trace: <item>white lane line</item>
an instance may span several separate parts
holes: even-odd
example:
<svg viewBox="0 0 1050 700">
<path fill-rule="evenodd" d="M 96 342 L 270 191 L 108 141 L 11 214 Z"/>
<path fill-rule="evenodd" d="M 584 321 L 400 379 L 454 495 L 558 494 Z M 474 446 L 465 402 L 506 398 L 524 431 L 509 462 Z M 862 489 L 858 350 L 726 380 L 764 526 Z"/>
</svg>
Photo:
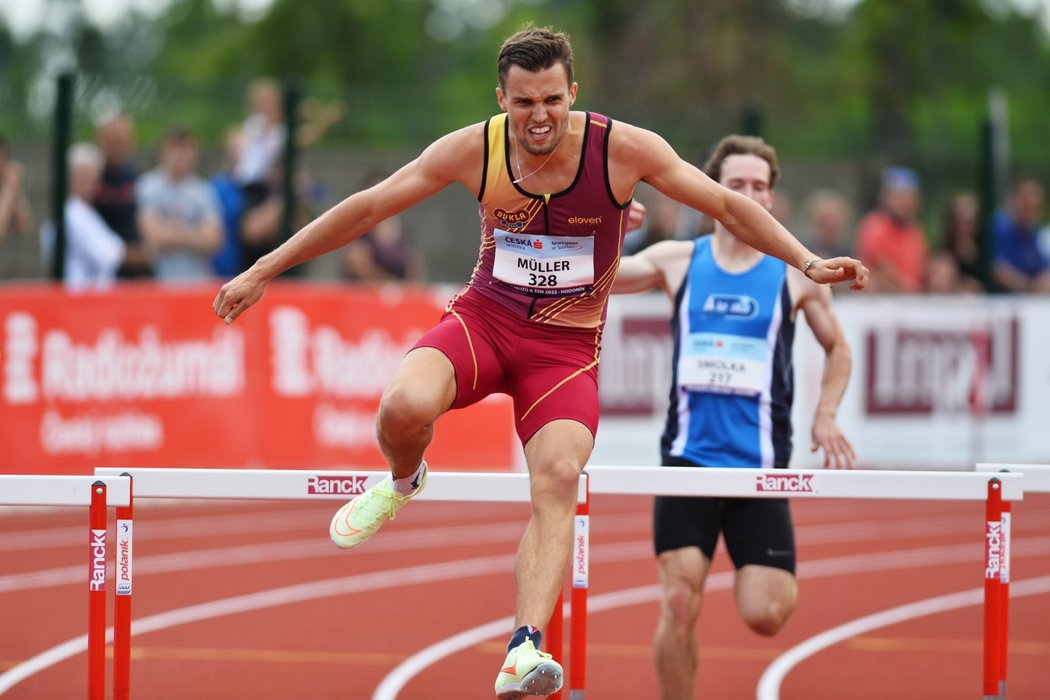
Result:
<svg viewBox="0 0 1050 700">
<path fill-rule="evenodd" d="M 250 513 L 237 513 L 189 515 L 176 518 L 152 518 L 147 507 L 147 514 L 137 513 L 136 531 L 144 539 L 154 541 L 200 537 L 214 537 L 218 531 L 224 536 L 270 532 L 288 533 L 295 531 L 326 532 L 331 511 L 297 509 L 284 511 L 262 511 Z M 85 535 L 85 528 L 81 526 L 15 530 L 0 532 L 0 552 L 33 550 L 67 547 L 79 547 Z M 506 514 L 505 510 L 501 511 L 489 509 L 458 511 L 434 502 L 412 512 L 412 526 L 431 526 L 431 520 L 440 523 L 454 516 L 460 522 L 488 519 Z M 638 511 L 630 514 L 651 519 L 651 513 Z M 158 505 L 157 501 L 150 500 L 148 506 Z"/>
<path fill-rule="evenodd" d="M 211 568 L 304 559 L 347 556 L 331 544 L 327 537 L 318 536 L 305 539 L 135 557 L 135 574 L 140 576 L 177 571 L 182 572 Z M 445 546 L 465 546 L 518 541 L 521 537 L 526 524 L 521 519 L 507 522 L 487 524 L 483 527 L 472 525 L 406 530 L 400 531 L 399 537 L 389 537 L 370 544 L 365 554 L 422 549 Z M 76 565 L 0 576 L 0 593 L 82 583 L 84 579 L 84 566 Z M 639 527 L 639 520 L 628 518 L 612 522 L 603 527 L 603 532 L 610 534 L 635 533 Z M 114 565 L 111 561 L 108 566 L 108 576 L 112 578 Z M 136 549 L 143 548 L 142 540 L 137 538 Z"/>
<path fill-rule="evenodd" d="M 514 555 L 501 555 L 434 565 L 419 566 L 301 584 L 229 598 L 161 613 L 133 622 L 131 632 L 133 636 L 202 620 L 337 595 L 495 573 L 513 569 Z M 821 560 L 801 564 L 798 577 L 805 578 L 940 564 L 976 560 L 981 551 L 980 546 L 960 545 L 946 548 L 939 547 L 894 551 Z M 0 675 L 0 695 L 32 675 L 86 650 L 87 640 L 85 634 L 41 653 Z M 652 585 L 593 597 L 588 608 L 596 611 L 653 601 L 659 596 L 659 586 Z M 641 541 L 596 546 L 591 552 L 594 563 L 640 559 L 651 557 L 651 541 Z M 1014 544 L 1015 556 L 1033 556 L 1050 552 L 1050 537 L 1018 539 Z M 726 573 L 710 576 L 708 585 L 715 586 L 720 576 L 731 576 Z M 472 629 L 456 637 L 468 640 Z M 418 654 L 400 664 L 398 668 L 413 661 Z M 107 638 L 113 638 L 111 627 L 107 632 Z M 430 664 L 419 665 L 417 673 Z M 501 619 L 488 625 L 506 622 Z"/>
<path fill-rule="evenodd" d="M 144 575 L 277 561 L 285 561 L 340 555 L 322 536 L 307 539 L 136 557 L 136 574 Z M 823 524 L 796 528 L 798 545 L 845 543 L 882 539 L 897 539 L 912 534 L 926 536 L 957 532 L 965 521 L 922 518 L 897 523 L 895 532 L 888 531 L 886 523 L 860 522 L 847 526 Z M 387 538 L 369 545 L 368 553 L 400 551 L 444 545 L 454 538 L 462 545 L 512 541 L 520 538 L 525 526 L 520 519 L 483 527 L 475 525 L 435 528 L 431 527 L 402 530 L 398 538 Z M 84 567 L 75 565 L 0 576 L 0 593 L 82 583 Z M 601 524 L 603 535 L 637 531 L 651 516 L 647 513 L 633 512 Z M 137 538 L 139 544 L 173 536 L 187 524 L 181 522 L 162 528 L 163 536 L 156 538 L 152 526 Z M 199 532 L 215 534 L 210 528 L 240 525 L 240 515 L 236 522 L 209 517 L 205 519 L 208 527 Z M 1024 523 L 1030 533 L 1037 526 L 1028 517 Z M 109 564 L 109 576 L 113 576 L 113 563 Z M 232 533 L 222 528 L 223 535 Z M 1050 524 L 1050 514 L 1045 519 Z"/>
<path fill-rule="evenodd" d="M 779 700 L 780 686 L 785 676 L 796 666 L 806 659 L 835 644 L 879 628 L 938 613 L 981 604 L 983 600 L 983 587 L 918 601 L 861 617 L 818 634 L 791 648 L 775 659 L 762 675 L 757 688 L 757 700 Z M 1050 576 L 1011 582 L 1010 598 L 1041 594 L 1050 592 Z"/>
<path fill-rule="evenodd" d="M 401 586 L 508 572 L 513 569 L 515 555 L 508 554 L 383 571 L 294 585 L 210 602 L 169 611 L 133 621 L 130 633 L 134 636 L 203 620 L 327 597 L 395 588 Z M 83 635 L 42 652 L 0 675 L 0 695 L 27 678 L 87 649 L 87 636 Z M 651 542 L 641 541 L 600 546 L 593 550 L 594 561 L 605 562 L 640 559 L 651 555 Z M 113 631 L 111 627 L 107 631 L 107 640 L 112 640 Z"/>
<path fill-rule="evenodd" d="M 878 570 L 914 569 L 920 567 L 980 560 L 982 550 L 980 543 L 947 547 L 933 547 L 831 558 L 801 563 L 798 569 L 798 579 L 805 579 L 870 572 Z M 498 626 L 507 620 L 500 620 L 476 627 L 431 645 L 405 660 L 384 677 L 370 700 L 393 700 L 410 680 L 436 661 L 509 630 Z M 654 584 L 591 597 L 588 601 L 588 613 L 653 602 L 660 598 L 660 585 Z M 1012 553 L 1014 557 L 1039 556 L 1050 553 L 1050 537 L 1016 540 Z M 724 572 L 709 576 L 705 590 L 719 590 L 731 587 L 733 576 L 732 572 Z M 572 612 L 567 603 L 562 612 L 567 616 Z M 497 632 L 491 632 L 495 625 Z"/>
<path fill-rule="evenodd" d="M 314 599 L 414 584 L 453 579 L 507 570 L 513 567 L 513 555 L 508 554 L 453 562 L 404 568 L 301 584 L 223 599 L 169 611 L 134 621 L 131 632 L 133 636 L 203 620 Z M 88 638 L 84 635 L 47 650 L 0 675 L 0 694 L 38 672 L 86 650 Z M 112 639 L 112 627 L 107 632 L 107 639 Z"/>
</svg>

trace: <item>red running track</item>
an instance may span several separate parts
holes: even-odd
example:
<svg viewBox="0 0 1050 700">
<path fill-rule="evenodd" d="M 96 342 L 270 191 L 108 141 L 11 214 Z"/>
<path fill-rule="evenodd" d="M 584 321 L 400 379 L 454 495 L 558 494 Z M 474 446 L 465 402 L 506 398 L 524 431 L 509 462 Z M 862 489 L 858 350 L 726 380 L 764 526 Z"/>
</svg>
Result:
<svg viewBox="0 0 1050 700">
<path fill-rule="evenodd" d="M 399 700 L 488 699 L 503 656 L 513 605 L 512 557 L 528 515 L 527 506 L 414 502 L 372 542 L 353 552 L 338 551 L 327 540 L 327 524 L 335 503 L 169 503 L 139 500 L 136 505 L 134 617 L 156 627 L 133 638 L 132 697 L 153 700 L 246 698 L 272 700 L 293 698 L 371 700 L 384 679 L 423 650 L 466 631 L 495 622 L 494 636 L 470 641 L 438 662 L 405 674 Z M 793 503 L 801 561 L 799 608 L 779 636 L 758 638 L 737 618 L 724 551 L 716 562 L 700 624 L 701 662 L 696 698 L 754 698 L 760 676 L 779 655 L 832 627 L 894 607 L 983 586 L 983 503 L 808 500 Z M 980 698 L 982 608 L 972 605 L 869 630 L 815 653 L 786 672 L 781 699 Z M 655 567 L 649 546 L 651 498 L 597 496 L 592 503 L 591 601 L 588 699 L 641 700 L 657 697 L 649 647 L 657 616 Z M 86 626 L 86 509 L 8 509 L 0 512 L 0 674 L 84 633 Z M 1009 671 L 1010 698 L 1047 698 L 1050 669 L 1050 496 L 1030 495 L 1015 505 Z M 86 698 L 86 652 L 44 667 L 1 696 L 6 700 Z"/>
</svg>

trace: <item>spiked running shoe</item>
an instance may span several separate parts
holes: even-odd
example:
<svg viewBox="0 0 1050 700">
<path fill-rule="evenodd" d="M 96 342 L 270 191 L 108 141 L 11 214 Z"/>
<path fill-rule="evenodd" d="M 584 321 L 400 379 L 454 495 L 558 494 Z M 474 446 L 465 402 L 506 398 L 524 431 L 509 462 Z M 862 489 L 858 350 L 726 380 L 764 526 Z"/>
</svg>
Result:
<svg viewBox="0 0 1050 700">
<path fill-rule="evenodd" d="M 422 491 L 425 486 L 427 477 L 427 469 L 425 463 L 418 487 L 411 494 L 403 495 L 394 490 L 390 474 L 378 484 L 350 501 L 337 511 L 330 524 L 330 537 L 337 546 L 344 549 L 353 548 L 365 542 L 388 520 L 393 520 L 401 507 L 409 500 Z"/>
<path fill-rule="evenodd" d="M 520 700 L 528 696 L 548 696 L 561 689 L 563 681 L 563 671 L 561 666 L 553 660 L 550 654 L 537 650 L 530 639 L 526 639 L 522 644 L 510 650 L 497 678 L 495 685 L 496 697 L 502 700 Z"/>
</svg>

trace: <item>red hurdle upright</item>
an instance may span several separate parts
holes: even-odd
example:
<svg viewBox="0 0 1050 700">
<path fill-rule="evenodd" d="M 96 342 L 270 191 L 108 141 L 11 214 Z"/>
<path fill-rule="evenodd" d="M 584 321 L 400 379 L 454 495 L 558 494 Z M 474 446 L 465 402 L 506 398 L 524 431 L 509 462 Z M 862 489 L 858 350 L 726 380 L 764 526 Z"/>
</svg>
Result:
<svg viewBox="0 0 1050 700">
<path fill-rule="evenodd" d="M 1002 572 L 1004 557 L 1003 538 L 1003 514 L 1001 481 L 997 478 L 991 478 L 988 483 L 985 525 L 984 618 L 984 642 L 983 691 L 985 700 L 996 700 L 1000 698 L 1000 678 L 1004 659 L 1003 620 L 1007 601 L 1002 599 Z"/>
<path fill-rule="evenodd" d="M 574 530 L 574 543 L 572 561 L 572 576 L 571 605 L 572 619 L 570 644 L 569 687 L 569 700 L 583 700 L 586 686 L 587 602 L 589 582 L 589 501 L 590 497 L 589 478 L 584 483 L 584 500 L 578 504 Z"/>
<path fill-rule="evenodd" d="M 563 593 L 559 593 L 558 597 L 545 633 L 545 640 L 544 645 L 548 653 L 552 655 L 553 659 L 564 666 L 564 640 Z M 548 697 L 556 700 L 561 700 L 561 690 Z"/>
<path fill-rule="evenodd" d="M 89 512 L 88 603 L 88 700 L 104 700 L 106 680 L 105 668 L 106 594 L 106 558 L 107 518 L 106 483 L 100 480 L 93 483 L 91 487 L 91 500 Z"/>
</svg>

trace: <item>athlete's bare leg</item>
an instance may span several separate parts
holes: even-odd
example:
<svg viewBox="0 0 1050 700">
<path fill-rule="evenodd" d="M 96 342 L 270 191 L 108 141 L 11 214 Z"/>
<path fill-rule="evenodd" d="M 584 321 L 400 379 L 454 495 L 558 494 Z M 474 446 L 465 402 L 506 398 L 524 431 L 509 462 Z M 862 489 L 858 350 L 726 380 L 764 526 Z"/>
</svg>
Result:
<svg viewBox="0 0 1050 700">
<path fill-rule="evenodd" d="M 433 438 L 434 422 L 451 407 L 456 395 L 455 371 L 448 358 L 436 348 L 415 348 L 404 357 L 384 391 L 377 417 L 377 435 L 379 444 L 395 478 L 404 478 L 413 474 L 418 468 L 423 458 L 425 450 Z"/>
<path fill-rule="evenodd" d="M 532 513 L 519 547 L 515 569 L 517 598 L 515 627 L 531 625 L 545 629 L 568 571 L 572 547 L 573 523 L 577 501 L 579 477 L 593 448 L 593 436 L 587 427 L 574 420 L 557 420 L 544 425 L 525 445 L 525 454 L 530 474 Z"/>
<path fill-rule="evenodd" d="M 658 678 L 660 700 L 691 700 L 694 696 L 694 687 L 698 661 L 698 645 L 696 627 L 703 596 L 703 588 L 711 563 L 696 546 L 662 552 L 658 558 L 662 592 L 661 612 L 653 643 L 654 657 Z"/>
</svg>

